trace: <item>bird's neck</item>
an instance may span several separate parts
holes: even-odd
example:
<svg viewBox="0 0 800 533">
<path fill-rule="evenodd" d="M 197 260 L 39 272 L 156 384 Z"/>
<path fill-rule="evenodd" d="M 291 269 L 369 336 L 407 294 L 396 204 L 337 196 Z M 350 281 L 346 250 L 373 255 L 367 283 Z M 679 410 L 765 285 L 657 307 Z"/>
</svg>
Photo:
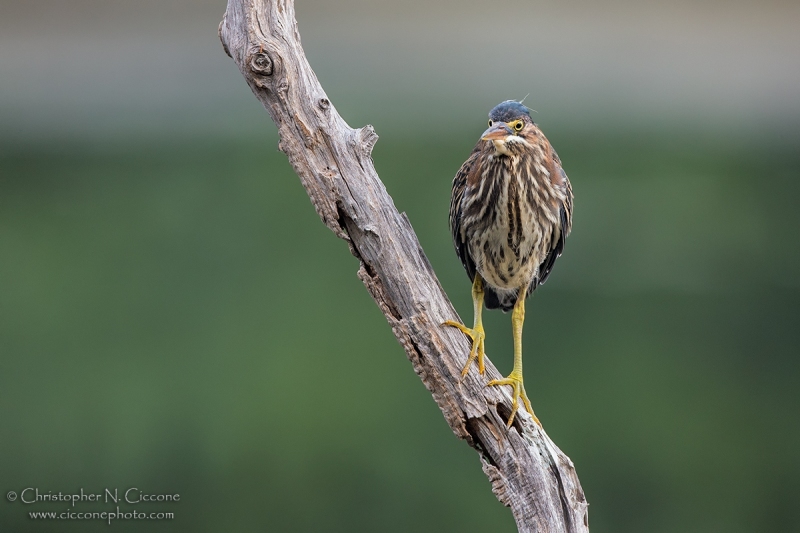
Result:
<svg viewBox="0 0 800 533">
<path fill-rule="evenodd" d="M 511 156 L 512 154 L 511 149 L 510 151 L 508 146 L 505 140 L 494 140 L 492 141 L 494 149 L 493 157 L 504 156 Z"/>
</svg>

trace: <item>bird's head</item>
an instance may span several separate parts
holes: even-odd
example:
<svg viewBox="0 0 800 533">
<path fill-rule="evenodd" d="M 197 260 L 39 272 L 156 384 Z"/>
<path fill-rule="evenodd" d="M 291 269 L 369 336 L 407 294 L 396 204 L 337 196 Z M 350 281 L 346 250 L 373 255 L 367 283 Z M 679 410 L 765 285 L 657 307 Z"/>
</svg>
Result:
<svg viewBox="0 0 800 533">
<path fill-rule="evenodd" d="M 489 128 L 481 135 L 481 140 L 493 142 L 496 154 L 509 155 L 509 144 L 518 143 L 528 145 L 526 134 L 535 127 L 528 108 L 519 102 L 508 100 L 499 104 L 489 112 Z"/>
</svg>

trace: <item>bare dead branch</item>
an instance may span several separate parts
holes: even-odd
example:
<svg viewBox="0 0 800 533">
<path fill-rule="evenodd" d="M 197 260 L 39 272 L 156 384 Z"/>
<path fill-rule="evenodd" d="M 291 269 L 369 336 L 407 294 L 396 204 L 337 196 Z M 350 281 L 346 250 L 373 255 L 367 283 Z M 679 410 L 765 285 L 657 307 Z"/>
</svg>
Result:
<svg viewBox="0 0 800 533">
<path fill-rule="evenodd" d="M 262 102 L 280 131 L 280 149 L 287 155 L 323 222 L 338 236 L 348 242 L 352 254 L 362 262 L 357 274 L 381 309 L 417 373 L 433 397 L 454 433 L 477 451 L 496 498 L 511 509 L 520 532 L 588 533 L 587 504 L 571 460 L 562 452 L 522 409 L 509 430 L 505 424 L 511 409 L 511 397 L 504 387 L 485 388 L 486 380 L 503 377 L 487 359 L 486 378 L 472 372 L 460 383 L 460 373 L 470 349 L 466 337 L 455 329 L 439 326 L 446 320 L 458 320 L 458 316 L 439 283 L 406 216 L 398 212 L 374 168 L 370 152 L 378 139 L 371 125 L 355 130 L 346 124 L 327 97 L 305 57 L 295 19 L 293 0 L 230 0 L 218 33 L 226 53 L 234 59 L 256 97 Z"/>
</svg>

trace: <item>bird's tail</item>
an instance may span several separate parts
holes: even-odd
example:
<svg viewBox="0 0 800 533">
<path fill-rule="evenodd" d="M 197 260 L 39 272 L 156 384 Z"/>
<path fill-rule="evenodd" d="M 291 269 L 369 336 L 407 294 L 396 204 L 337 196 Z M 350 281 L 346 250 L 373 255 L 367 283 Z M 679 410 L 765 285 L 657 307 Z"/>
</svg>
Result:
<svg viewBox="0 0 800 533">
<path fill-rule="evenodd" d="M 497 291 L 493 288 L 487 285 L 484 290 L 484 303 L 487 309 L 501 309 L 504 313 L 512 310 L 517 299 L 518 291 Z"/>
<path fill-rule="evenodd" d="M 499 290 L 493 287 L 487 285 L 484 289 L 484 303 L 487 309 L 500 309 L 504 312 L 511 311 L 516 303 L 518 298 L 519 290 Z M 530 296 L 539 284 L 538 279 L 535 277 L 527 291 L 526 296 Z"/>
</svg>

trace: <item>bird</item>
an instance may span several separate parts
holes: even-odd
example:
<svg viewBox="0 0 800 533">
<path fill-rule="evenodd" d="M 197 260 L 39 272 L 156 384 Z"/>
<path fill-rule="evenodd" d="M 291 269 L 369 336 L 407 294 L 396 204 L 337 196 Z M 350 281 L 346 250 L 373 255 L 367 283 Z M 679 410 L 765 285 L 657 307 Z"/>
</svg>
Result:
<svg viewBox="0 0 800 533">
<path fill-rule="evenodd" d="M 518 101 L 508 99 L 490 110 L 488 125 L 468 158 L 453 178 L 449 220 L 455 250 L 472 282 L 474 324 L 471 329 L 459 322 L 448 320 L 442 324 L 457 328 L 471 339 L 472 346 L 461 376 L 463 381 L 476 359 L 480 376 L 484 375 L 485 333 L 482 321 L 482 308 L 511 311 L 514 359 L 512 372 L 505 378 L 488 381 L 487 386 L 512 386 L 512 411 L 507 422 L 510 429 L 518 410 L 520 398 L 535 423 L 541 427 L 524 388 L 522 368 L 522 337 L 526 298 L 548 279 L 557 258 L 562 254 L 566 237 L 570 234 L 572 224 L 573 196 L 572 188 L 558 155 L 531 116 L 531 110 Z"/>
</svg>

